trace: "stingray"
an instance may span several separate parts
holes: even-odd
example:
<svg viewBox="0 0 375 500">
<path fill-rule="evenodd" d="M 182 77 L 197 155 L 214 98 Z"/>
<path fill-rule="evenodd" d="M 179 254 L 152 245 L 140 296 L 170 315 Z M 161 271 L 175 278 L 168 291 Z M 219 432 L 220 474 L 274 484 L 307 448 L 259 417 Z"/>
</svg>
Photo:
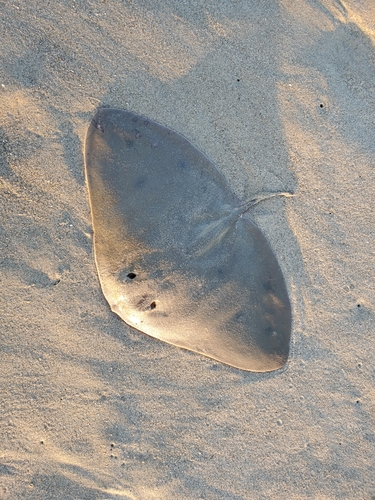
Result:
<svg viewBox="0 0 375 500">
<path fill-rule="evenodd" d="M 288 359 L 291 326 L 291 308 L 283 275 L 271 247 L 261 231 L 245 213 L 265 196 L 241 204 L 224 177 L 209 160 L 184 137 L 166 127 L 133 113 L 115 109 L 101 108 L 88 128 L 85 147 L 85 166 L 94 232 L 94 252 L 102 291 L 112 310 L 130 326 L 150 336 L 203 355 L 240 369 L 257 372 L 268 372 L 282 367 Z"/>
</svg>

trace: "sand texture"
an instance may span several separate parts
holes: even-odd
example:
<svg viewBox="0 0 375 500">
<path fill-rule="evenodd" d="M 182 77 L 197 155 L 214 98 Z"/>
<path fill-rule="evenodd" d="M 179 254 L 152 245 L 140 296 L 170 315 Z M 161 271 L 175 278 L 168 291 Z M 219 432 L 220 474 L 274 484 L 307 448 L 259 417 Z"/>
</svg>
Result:
<svg viewBox="0 0 375 500">
<path fill-rule="evenodd" d="M 177 0 L 8 0 L 0 0 L 0 377 L 0 498 L 6 500 L 134 499 L 139 500 L 375 499 L 375 221 L 375 3 L 371 0 Z M 283 271 L 292 306 L 293 320 L 291 355 L 284 369 L 266 374 L 247 373 L 156 340 L 131 329 L 111 311 L 101 291 L 93 256 L 92 227 L 83 161 L 83 146 L 88 125 L 99 106 L 115 107 L 144 115 L 184 135 L 218 167 L 240 199 L 247 200 L 259 193 L 291 191 L 294 198 L 275 197 L 258 204 L 247 213 L 267 238 Z"/>
</svg>

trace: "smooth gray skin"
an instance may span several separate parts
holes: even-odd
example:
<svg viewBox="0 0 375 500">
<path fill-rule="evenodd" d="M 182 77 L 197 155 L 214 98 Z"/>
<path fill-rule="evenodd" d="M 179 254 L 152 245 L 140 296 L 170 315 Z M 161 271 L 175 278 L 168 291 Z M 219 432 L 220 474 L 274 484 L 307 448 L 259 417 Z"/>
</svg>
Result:
<svg viewBox="0 0 375 500">
<path fill-rule="evenodd" d="M 242 205 L 232 192 L 225 179 L 208 159 L 183 137 L 170 129 L 132 113 L 114 109 L 100 109 L 89 127 L 86 138 L 85 161 L 94 231 L 94 245 L 97 268 L 103 292 L 113 311 L 132 327 L 171 344 L 194 351 L 240 369 L 258 372 L 268 372 L 282 367 L 288 358 L 291 324 L 291 308 L 282 273 L 269 244 L 259 229 L 243 214 L 255 201 Z"/>
</svg>

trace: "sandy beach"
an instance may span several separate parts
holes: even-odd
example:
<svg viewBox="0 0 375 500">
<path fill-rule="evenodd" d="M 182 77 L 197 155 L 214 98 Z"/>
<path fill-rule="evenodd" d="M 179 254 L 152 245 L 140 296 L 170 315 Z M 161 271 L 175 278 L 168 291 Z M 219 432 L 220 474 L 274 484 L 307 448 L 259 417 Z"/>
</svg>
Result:
<svg viewBox="0 0 375 500">
<path fill-rule="evenodd" d="M 0 347 L 0 498 L 6 500 L 125 500 L 375 499 L 375 43 L 375 3 L 371 0 L 237 0 L 169 0 L 162 2 L 147 0 L 0 0 Z M 266 236 L 281 267 L 292 306 L 293 322 L 290 358 L 283 369 L 263 374 L 246 372 L 153 339 L 127 326 L 109 307 L 101 291 L 93 254 L 93 233 L 84 167 L 83 149 L 87 128 L 98 108 L 105 106 L 141 114 L 184 135 L 217 166 L 241 200 L 266 192 L 293 192 L 292 198 L 275 197 L 258 204 L 247 213 Z"/>
</svg>

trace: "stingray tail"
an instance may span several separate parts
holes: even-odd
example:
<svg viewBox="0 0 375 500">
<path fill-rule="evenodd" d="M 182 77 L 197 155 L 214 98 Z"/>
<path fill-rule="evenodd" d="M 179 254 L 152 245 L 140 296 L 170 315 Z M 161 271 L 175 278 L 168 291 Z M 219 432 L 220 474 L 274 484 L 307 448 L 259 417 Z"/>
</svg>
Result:
<svg viewBox="0 0 375 500">
<path fill-rule="evenodd" d="M 263 195 L 258 196 L 255 198 L 247 202 L 240 207 L 241 216 L 245 213 L 252 207 L 263 201 L 271 198 L 281 196 L 288 197 L 292 197 L 295 195 L 294 194 L 287 192 L 279 192 L 275 193 L 266 193 Z"/>
</svg>

